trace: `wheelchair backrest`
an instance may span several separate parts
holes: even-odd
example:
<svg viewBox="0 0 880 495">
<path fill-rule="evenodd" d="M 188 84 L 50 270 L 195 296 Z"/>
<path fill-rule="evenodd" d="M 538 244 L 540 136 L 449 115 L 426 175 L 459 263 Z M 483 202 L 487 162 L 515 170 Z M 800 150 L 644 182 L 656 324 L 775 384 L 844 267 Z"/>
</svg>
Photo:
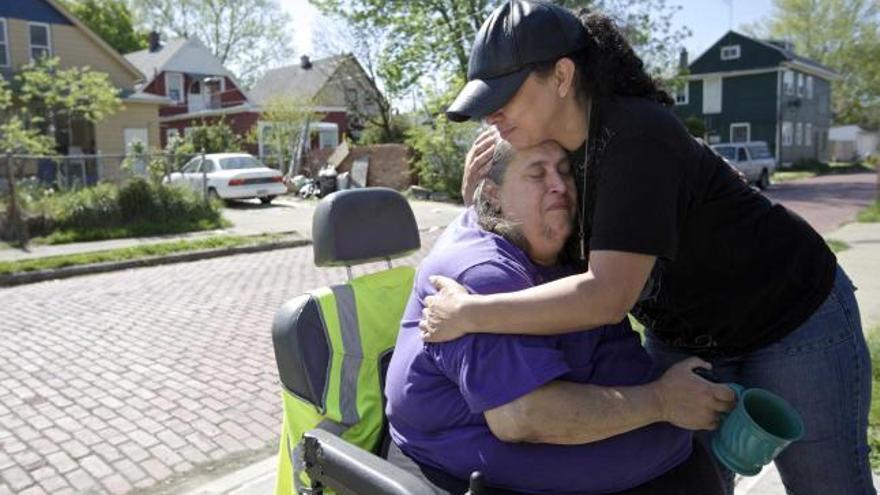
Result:
<svg viewBox="0 0 880 495">
<path fill-rule="evenodd" d="M 346 283 L 316 289 L 285 303 L 277 313 L 273 325 L 273 341 L 280 379 L 283 386 L 284 419 L 276 494 L 300 493 L 308 484 L 301 461 L 299 440 L 303 433 L 317 427 L 334 433 L 366 450 L 377 451 L 384 420 L 382 385 L 388 358 L 396 340 L 401 317 L 411 291 L 414 275 L 413 267 L 397 267 L 355 278 Z M 320 201 L 313 218 L 313 246 L 316 266 L 346 266 L 407 255 L 421 246 L 414 216 L 406 200 L 398 193 L 389 189 L 371 188 L 334 193 Z"/>
</svg>

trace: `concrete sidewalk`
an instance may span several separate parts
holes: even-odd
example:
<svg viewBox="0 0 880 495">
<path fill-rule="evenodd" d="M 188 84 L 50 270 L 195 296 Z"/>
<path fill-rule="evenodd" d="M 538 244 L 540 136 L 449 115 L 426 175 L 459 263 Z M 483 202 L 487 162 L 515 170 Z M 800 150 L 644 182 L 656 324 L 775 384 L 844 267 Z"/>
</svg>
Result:
<svg viewBox="0 0 880 495">
<path fill-rule="evenodd" d="M 863 328 L 867 331 L 880 325 L 880 223 L 851 223 L 831 233 L 827 237 L 843 241 L 850 245 L 849 249 L 838 254 L 839 261 L 858 288 L 856 292 L 861 310 Z M 272 457 L 244 469 L 215 480 L 187 493 L 187 495 L 263 495 L 273 493 L 275 478 L 276 458 Z M 772 464 L 755 477 L 738 477 L 735 495 L 785 495 L 785 490 L 777 471 Z M 874 486 L 880 488 L 880 480 L 875 473 Z"/>
<path fill-rule="evenodd" d="M 45 257 L 85 253 L 163 243 L 181 240 L 196 240 L 222 235 L 255 236 L 263 234 L 297 234 L 307 239 L 311 239 L 311 226 L 312 216 L 317 202 L 313 200 L 304 200 L 294 197 L 278 197 L 270 206 L 264 206 L 256 202 L 237 202 L 229 205 L 223 209 L 223 216 L 233 224 L 231 228 L 181 234 L 136 238 L 128 238 L 54 245 L 31 245 L 25 250 L 14 248 L 0 248 L 0 261 L 15 261 Z M 410 203 L 421 231 L 445 226 L 460 213 L 463 207 L 457 204 L 415 200 L 411 200 Z"/>
</svg>

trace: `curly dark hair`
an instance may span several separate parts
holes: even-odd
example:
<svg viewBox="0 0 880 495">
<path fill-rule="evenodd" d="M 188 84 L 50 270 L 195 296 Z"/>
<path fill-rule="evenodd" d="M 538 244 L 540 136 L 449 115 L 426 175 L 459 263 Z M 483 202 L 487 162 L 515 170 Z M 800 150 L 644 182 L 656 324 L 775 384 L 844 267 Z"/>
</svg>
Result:
<svg viewBox="0 0 880 495">
<path fill-rule="evenodd" d="M 648 98 L 666 106 L 674 105 L 674 101 L 655 79 L 648 74 L 641 59 L 632 48 L 624 33 L 609 16 L 584 8 L 576 13 L 588 35 L 588 44 L 586 48 L 566 56 L 574 62 L 577 71 L 578 97 L 584 101 L 588 98 L 606 99 L 615 96 L 631 96 Z M 554 69 L 557 59 L 536 65 L 535 71 L 540 75 L 547 75 Z"/>
</svg>

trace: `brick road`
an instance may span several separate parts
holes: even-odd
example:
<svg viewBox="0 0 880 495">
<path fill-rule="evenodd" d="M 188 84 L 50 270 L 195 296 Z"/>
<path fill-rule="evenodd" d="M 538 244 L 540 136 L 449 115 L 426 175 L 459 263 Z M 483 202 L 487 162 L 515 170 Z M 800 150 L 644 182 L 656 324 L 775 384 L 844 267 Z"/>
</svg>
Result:
<svg viewBox="0 0 880 495">
<path fill-rule="evenodd" d="M 824 235 L 834 230 L 842 224 L 854 219 L 856 213 L 873 202 L 878 190 L 878 175 L 873 173 L 862 173 L 858 174 L 821 176 L 811 179 L 774 184 L 766 192 L 767 196 L 793 210 L 803 217 L 817 230 Z"/>
<path fill-rule="evenodd" d="M 199 465 L 223 463 L 262 449 L 265 456 L 273 448 L 280 429 L 280 395 L 270 335 L 272 317 L 282 302 L 310 288 L 346 280 L 345 269 L 314 269 L 310 247 L 300 248 L 105 274 L 0 290 L 0 495 L 15 494 L 119 493 L 153 491 L 174 480 L 199 471 Z M 424 250 L 400 261 L 416 265 Z M 385 265 L 379 264 L 355 269 L 356 274 Z M 424 234 L 425 243 L 432 243 L 437 233 Z"/>
<path fill-rule="evenodd" d="M 274 448 L 280 424 L 279 388 L 269 334 L 272 317 L 282 302 L 310 288 L 345 280 L 344 269 L 314 269 L 308 247 L 84 277 L 0 290 L 0 495 L 15 494 L 123 493 L 156 491 L 170 481 L 195 475 L 204 465 L 219 465 Z M 823 231 L 848 219 L 872 197 L 872 176 L 846 176 L 773 186 L 768 195 L 793 207 Z M 416 265 L 425 249 L 401 262 Z M 434 232 L 423 237 L 427 246 L 437 237 Z M 383 265 L 355 269 L 358 274 Z"/>
</svg>

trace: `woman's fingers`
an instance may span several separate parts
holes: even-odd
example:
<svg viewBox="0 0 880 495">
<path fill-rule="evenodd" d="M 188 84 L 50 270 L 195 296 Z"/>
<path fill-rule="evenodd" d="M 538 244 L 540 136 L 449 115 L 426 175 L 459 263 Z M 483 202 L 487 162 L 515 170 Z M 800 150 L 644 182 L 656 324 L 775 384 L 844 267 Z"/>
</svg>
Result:
<svg viewBox="0 0 880 495">
<path fill-rule="evenodd" d="M 443 276 L 435 275 L 428 278 L 438 292 L 446 292 L 467 294 L 467 290 L 461 285 L 453 279 Z M 430 307 L 432 302 L 436 299 L 436 296 L 428 296 L 425 300 L 426 307 Z"/>
</svg>

